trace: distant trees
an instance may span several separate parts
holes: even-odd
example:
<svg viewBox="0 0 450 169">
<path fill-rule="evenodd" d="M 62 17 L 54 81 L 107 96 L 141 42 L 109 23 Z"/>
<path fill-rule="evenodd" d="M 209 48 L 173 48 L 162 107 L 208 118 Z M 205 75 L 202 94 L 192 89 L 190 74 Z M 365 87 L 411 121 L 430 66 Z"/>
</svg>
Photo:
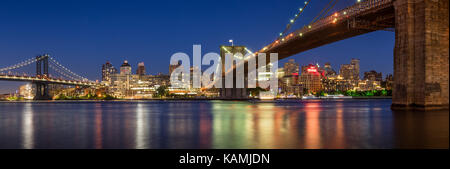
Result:
<svg viewBox="0 0 450 169">
<path fill-rule="evenodd" d="M 315 93 L 315 95 L 316 97 L 330 95 L 337 95 L 354 96 L 392 96 L 392 90 L 376 90 L 362 91 L 350 90 L 344 91 L 335 90 L 331 91 L 319 91 Z"/>
<path fill-rule="evenodd" d="M 168 90 L 166 86 L 161 86 L 156 89 L 156 94 L 155 92 L 154 97 L 158 97 L 162 98 L 160 97 L 165 97 L 169 95 L 169 94 Z"/>
<path fill-rule="evenodd" d="M 248 88 L 249 93 L 250 91 L 251 96 L 255 97 L 253 96 L 259 96 L 260 92 L 263 91 L 267 91 L 267 90 L 260 87 L 255 87 L 257 88 Z"/>
<path fill-rule="evenodd" d="M 113 100 L 117 99 L 117 98 L 108 94 L 102 94 L 100 95 L 89 93 L 87 95 L 81 96 L 75 96 L 71 97 L 67 96 L 64 94 L 60 94 L 54 98 L 56 99 L 54 100 Z"/>
</svg>

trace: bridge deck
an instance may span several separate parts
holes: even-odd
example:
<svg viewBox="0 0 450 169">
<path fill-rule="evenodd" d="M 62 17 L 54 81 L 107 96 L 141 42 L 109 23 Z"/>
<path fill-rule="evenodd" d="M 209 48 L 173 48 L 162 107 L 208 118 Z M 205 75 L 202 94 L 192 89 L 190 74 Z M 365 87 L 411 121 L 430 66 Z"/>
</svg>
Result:
<svg viewBox="0 0 450 169">
<path fill-rule="evenodd" d="M 71 81 L 69 80 L 64 80 L 49 78 L 41 78 L 25 76 L 18 76 L 4 75 L 0 75 L 0 81 L 4 80 L 5 81 L 17 81 L 30 82 L 34 83 L 37 82 L 55 84 L 69 85 L 80 86 L 93 86 L 97 85 L 97 83 L 91 82 Z"/>
<path fill-rule="evenodd" d="M 302 52 L 334 42 L 363 34 L 378 30 L 382 30 L 388 28 L 393 28 L 395 25 L 393 0 L 368 0 L 347 8 L 314 23 L 309 26 L 299 29 L 279 40 L 275 41 L 258 52 L 261 53 L 278 53 L 278 58 L 282 59 L 293 55 Z"/>
</svg>

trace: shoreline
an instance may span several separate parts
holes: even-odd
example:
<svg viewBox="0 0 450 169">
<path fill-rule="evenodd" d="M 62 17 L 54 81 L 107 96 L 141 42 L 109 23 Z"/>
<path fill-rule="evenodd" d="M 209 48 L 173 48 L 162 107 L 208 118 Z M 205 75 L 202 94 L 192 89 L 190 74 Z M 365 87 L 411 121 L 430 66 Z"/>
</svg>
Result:
<svg viewBox="0 0 450 169">
<path fill-rule="evenodd" d="M 282 98 L 270 100 L 262 100 L 254 98 L 242 99 L 234 99 L 212 98 L 163 98 L 141 99 L 122 99 L 104 100 L 96 99 L 74 100 L 16 100 L 12 101 L 8 100 L 0 100 L 0 102 L 116 102 L 139 101 L 216 101 L 214 100 L 221 101 L 240 101 L 261 102 L 265 102 L 288 101 L 292 101 L 315 100 L 349 100 L 378 99 L 392 99 L 392 97 L 390 96 L 354 96 L 351 98 L 313 98 L 309 99 L 295 98 Z"/>
</svg>

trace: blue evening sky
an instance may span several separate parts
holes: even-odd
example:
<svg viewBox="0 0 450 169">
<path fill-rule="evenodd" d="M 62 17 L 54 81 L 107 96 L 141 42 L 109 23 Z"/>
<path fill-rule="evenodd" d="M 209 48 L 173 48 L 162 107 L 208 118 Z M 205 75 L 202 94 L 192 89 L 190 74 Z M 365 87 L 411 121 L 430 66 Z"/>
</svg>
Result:
<svg viewBox="0 0 450 169">
<path fill-rule="evenodd" d="M 229 44 L 228 39 L 233 39 L 236 45 L 243 45 L 255 51 L 273 41 L 303 4 L 302 0 L 181 0 L 147 1 L 127 0 L 119 1 L 111 0 L 105 1 L 85 0 L 41 0 L 37 1 L 15 0 L 1 0 L 0 5 L 0 68 L 22 61 L 40 54 L 48 53 L 72 70 L 93 80 L 101 79 L 101 65 L 107 61 L 111 61 L 114 66 L 118 67 L 124 60 L 128 60 L 135 72 L 137 63 L 143 61 L 149 73 L 154 74 L 160 72 L 167 73 L 170 56 L 177 52 L 185 52 L 192 55 L 192 44 L 202 44 L 202 54 L 209 52 L 219 52 L 219 46 Z M 322 65 L 329 61 L 337 72 L 341 64 L 349 63 L 351 58 L 359 58 L 361 62 L 361 72 L 368 71 L 373 69 L 383 72 L 383 76 L 393 71 L 394 32 L 378 31 L 323 46 L 291 57 L 302 65 L 317 62 Z M 311 21 L 328 2 L 327 0 L 312 0 L 310 4 L 293 27 L 297 28 Z M 9 82 L 0 82 L 0 94 L 15 91 L 21 83 Z M 356 0 L 340 0 L 336 7 L 339 8 L 356 2 Z M 285 58 L 280 65 L 287 61 Z"/>
</svg>

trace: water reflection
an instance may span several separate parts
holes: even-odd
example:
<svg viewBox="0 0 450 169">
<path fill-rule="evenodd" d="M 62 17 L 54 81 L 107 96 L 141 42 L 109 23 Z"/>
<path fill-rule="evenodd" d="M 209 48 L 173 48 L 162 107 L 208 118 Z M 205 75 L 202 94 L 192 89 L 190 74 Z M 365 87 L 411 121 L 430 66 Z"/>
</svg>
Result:
<svg viewBox="0 0 450 169">
<path fill-rule="evenodd" d="M 94 138 L 95 142 L 95 148 L 100 149 L 102 148 L 102 129 L 102 110 L 100 106 L 101 105 L 96 105 L 95 112 L 95 140 Z"/>
<path fill-rule="evenodd" d="M 317 101 L 311 100 L 268 103 L 261 103 L 222 101 L 159 101 L 137 102 L 75 102 L 55 103 L 51 102 L 41 103 L 32 102 L 24 103 L 0 102 L 0 148 L 135 148 L 139 149 L 154 148 L 306 148 L 310 149 L 321 148 L 448 148 L 448 112 L 444 111 L 424 112 L 410 111 L 406 112 L 392 112 L 389 107 L 391 100 L 347 100 Z"/>
<path fill-rule="evenodd" d="M 148 130 L 147 115 L 145 111 L 146 111 L 143 105 L 144 104 L 139 103 L 137 104 L 136 113 L 136 140 L 135 138 L 136 144 L 136 149 L 143 149 L 148 148 L 148 145 L 146 140 L 148 140 Z"/>
<path fill-rule="evenodd" d="M 22 125 L 22 134 L 23 140 L 22 145 L 23 143 L 23 148 L 28 149 L 32 149 L 34 145 L 34 135 L 33 116 L 33 112 L 31 103 L 27 103 L 23 106 L 24 108 L 23 112 Z"/>
</svg>

